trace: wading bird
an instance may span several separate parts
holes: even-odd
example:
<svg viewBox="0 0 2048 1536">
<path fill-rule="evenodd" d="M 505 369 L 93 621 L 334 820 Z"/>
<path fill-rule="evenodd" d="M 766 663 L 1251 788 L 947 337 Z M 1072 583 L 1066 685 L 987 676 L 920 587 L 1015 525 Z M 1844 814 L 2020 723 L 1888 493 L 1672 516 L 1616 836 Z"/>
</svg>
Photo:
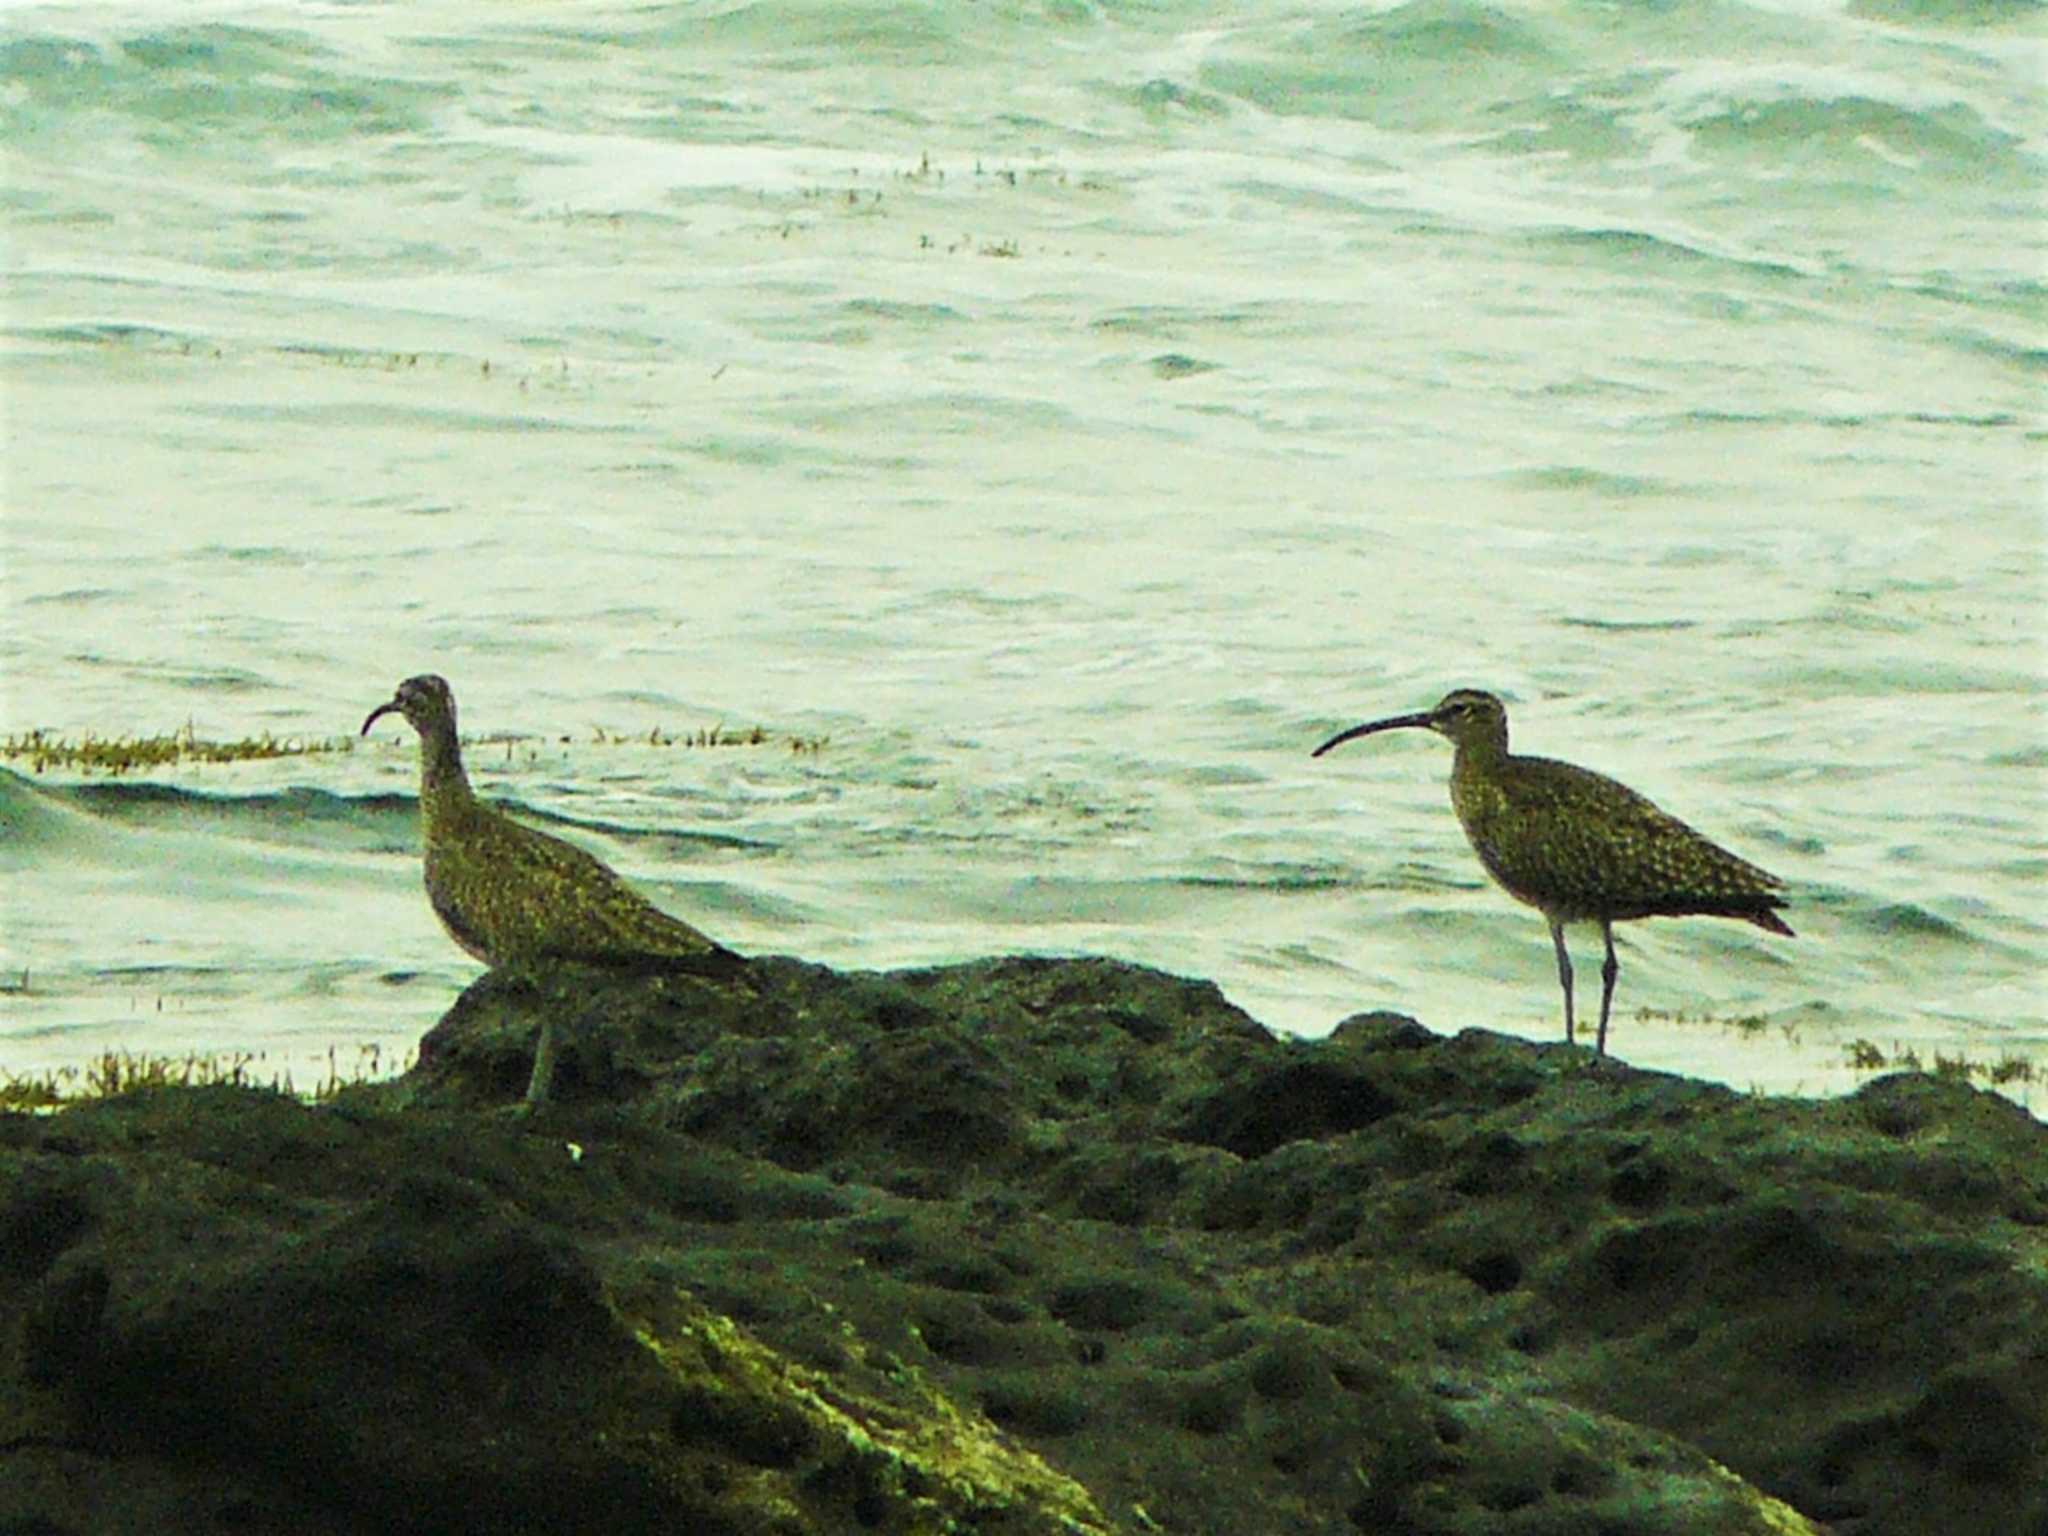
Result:
<svg viewBox="0 0 2048 1536">
<path fill-rule="evenodd" d="M 1429 710 L 1372 721 L 1341 732 L 1314 750 L 1316 757 L 1359 737 L 1399 728 L 1431 729 L 1456 745 L 1450 783 L 1452 805 L 1469 840 L 1491 877 L 1514 897 L 1542 911 L 1550 926 L 1564 999 L 1568 1041 L 1575 1041 L 1572 968 L 1563 934 L 1567 922 L 1598 921 L 1606 946 L 1596 1053 L 1603 1056 L 1617 971 L 1612 924 L 1652 916 L 1702 915 L 1735 918 L 1788 937 L 1794 933 L 1774 912 L 1786 905 L 1780 879 L 1717 846 L 1633 790 L 1604 775 L 1560 761 L 1510 753 L 1506 709 L 1499 697 L 1483 691 L 1459 688 Z"/>
<path fill-rule="evenodd" d="M 747 961 L 644 899 L 598 858 L 572 844 L 515 821 L 475 797 L 462 765 L 452 691 L 444 678 L 430 674 L 409 678 L 363 722 L 362 735 L 384 714 L 400 713 L 420 736 L 420 796 L 425 884 L 431 907 L 458 946 L 493 968 L 530 969 L 552 963 L 575 963 L 629 971 L 680 972 L 721 980 L 740 976 Z M 543 1023 L 527 1097 L 530 1104 L 543 1101 L 553 1072 L 553 1021 Z"/>
</svg>

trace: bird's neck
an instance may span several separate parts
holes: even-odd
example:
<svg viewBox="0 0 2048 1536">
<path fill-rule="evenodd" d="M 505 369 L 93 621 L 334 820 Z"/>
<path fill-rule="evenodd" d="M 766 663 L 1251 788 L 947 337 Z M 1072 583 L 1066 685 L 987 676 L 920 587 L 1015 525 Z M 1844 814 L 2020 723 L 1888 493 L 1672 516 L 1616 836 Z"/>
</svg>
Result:
<svg viewBox="0 0 2048 1536">
<path fill-rule="evenodd" d="M 1457 740 L 1453 769 L 1453 775 L 1463 777 L 1485 774 L 1498 768 L 1509 756 L 1505 731 L 1496 734 L 1468 736 Z"/>
<path fill-rule="evenodd" d="M 1483 850 L 1490 836 L 1488 829 L 1502 808 L 1501 782 L 1508 754 L 1504 740 L 1484 738 L 1460 740 L 1457 744 L 1449 784 L 1452 806 L 1469 838 Z"/>
<path fill-rule="evenodd" d="M 474 797 L 462 764 L 458 742 L 453 730 L 421 734 L 421 799 L 423 812 L 430 818 L 453 811 L 457 813 L 473 804 Z"/>
</svg>

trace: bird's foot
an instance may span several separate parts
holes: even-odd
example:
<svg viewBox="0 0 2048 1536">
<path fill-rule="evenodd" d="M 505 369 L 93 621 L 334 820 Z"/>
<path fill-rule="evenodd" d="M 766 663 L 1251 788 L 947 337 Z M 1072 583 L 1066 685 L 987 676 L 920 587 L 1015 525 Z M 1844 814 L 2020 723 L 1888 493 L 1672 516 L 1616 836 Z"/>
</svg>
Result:
<svg viewBox="0 0 2048 1536">
<path fill-rule="evenodd" d="M 1612 1076 L 1623 1070 L 1623 1064 L 1616 1058 L 1603 1052 L 1580 1050 L 1574 1052 L 1564 1068 L 1565 1073 L 1572 1075 L 1582 1074 L 1598 1078 Z"/>
</svg>

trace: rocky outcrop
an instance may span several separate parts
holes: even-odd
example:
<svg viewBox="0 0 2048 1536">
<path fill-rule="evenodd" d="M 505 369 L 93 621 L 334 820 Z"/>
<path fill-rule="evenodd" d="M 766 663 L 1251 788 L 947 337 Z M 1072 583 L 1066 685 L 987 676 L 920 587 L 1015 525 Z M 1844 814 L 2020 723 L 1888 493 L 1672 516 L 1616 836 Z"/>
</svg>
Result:
<svg viewBox="0 0 2048 1536">
<path fill-rule="evenodd" d="M 159 1090 L 0 1125 L 0 1530 L 751 1532 L 1630 1533 L 2048 1532 L 2048 1130 L 2005 1099 L 1928 1077 L 1888 1077 L 1841 1101 L 1767 1100 L 1475 1030 L 1447 1039 L 1394 1015 L 1362 1015 L 1316 1043 L 1274 1038 L 1207 985 L 1107 961 L 1012 960 L 857 977 L 785 960 L 758 961 L 751 996 L 687 977 L 485 976 L 426 1038 L 414 1073 L 316 1108 L 242 1089 Z M 543 1018 L 560 1040 L 553 1104 L 515 1113 Z"/>
</svg>

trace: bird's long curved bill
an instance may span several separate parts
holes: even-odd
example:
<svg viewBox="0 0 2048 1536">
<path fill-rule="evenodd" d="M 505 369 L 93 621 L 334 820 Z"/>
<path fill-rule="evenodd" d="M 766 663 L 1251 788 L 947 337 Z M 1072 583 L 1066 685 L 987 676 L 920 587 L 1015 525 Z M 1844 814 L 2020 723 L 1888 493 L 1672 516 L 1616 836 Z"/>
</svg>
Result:
<svg viewBox="0 0 2048 1536">
<path fill-rule="evenodd" d="M 374 709 L 365 720 L 359 734 L 366 735 L 374 723 L 385 714 L 398 711 L 401 707 L 398 700 L 395 698 Z"/>
<path fill-rule="evenodd" d="M 1432 719 L 1428 712 L 1419 712 L 1379 720 L 1358 725 L 1341 732 L 1317 747 L 1311 755 L 1319 757 L 1336 747 L 1359 737 L 1391 729 L 1415 727 L 1428 728 Z"/>
</svg>

